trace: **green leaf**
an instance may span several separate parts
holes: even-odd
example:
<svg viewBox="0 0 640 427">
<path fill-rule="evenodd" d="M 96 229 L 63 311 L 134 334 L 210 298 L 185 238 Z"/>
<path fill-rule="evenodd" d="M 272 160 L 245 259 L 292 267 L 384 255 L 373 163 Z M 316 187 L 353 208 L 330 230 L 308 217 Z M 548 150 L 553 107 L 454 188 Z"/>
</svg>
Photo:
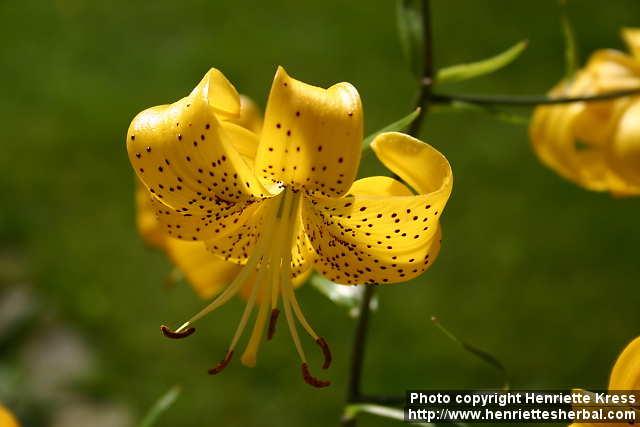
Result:
<svg viewBox="0 0 640 427">
<path fill-rule="evenodd" d="M 508 65 L 517 59 L 528 46 L 528 41 L 524 40 L 517 43 L 508 49 L 492 57 L 480 61 L 456 65 L 440 69 L 437 73 L 436 80 L 437 83 L 453 83 L 462 81 L 489 74 L 494 72 Z"/>
<path fill-rule="evenodd" d="M 151 408 L 140 423 L 138 427 L 151 427 L 158 421 L 159 417 L 175 403 L 181 392 L 180 386 L 174 386 L 160 397 Z"/>
<path fill-rule="evenodd" d="M 350 314 L 354 317 L 358 315 L 364 289 L 362 286 L 341 285 L 327 279 L 318 274 L 314 273 L 310 280 L 311 285 L 322 294 L 337 305 L 347 308 Z M 376 310 L 379 302 L 375 296 L 370 305 L 370 310 Z"/>
<path fill-rule="evenodd" d="M 496 357 L 486 351 L 479 348 L 460 339 L 441 324 L 437 317 L 432 316 L 431 319 L 435 326 L 451 340 L 462 347 L 466 351 L 478 358 L 485 363 L 500 371 L 503 377 L 503 390 L 509 390 L 509 378 L 505 367 Z"/>
<path fill-rule="evenodd" d="M 376 136 L 382 133 L 387 132 L 397 132 L 402 131 L 408 128 L 419 115 L 421 110 L 419 107 L 412 112 L 400 119 L 386 126 L 371 134 L 364 139 L 362 147 L 363 151 L 370 149 L 371 143 Z"/>
<path fill-rule="evenodd" d="M 578 68 L 579 59 L 578 58 L 578 52 L 576 38 L 574 30 L 566 10 L 567 4 L 567 0 L 559 0 L 561 11 L 561 23 L 564 37 L 565 57 L 565 78 L 571 78 Z"/>
<path fill-rule="evenodd" d="M 360 414 L 365 413 L 377 416 L 384 418 L 396 420 L 404 422 L 404 411 L 400 409 L 374 404 L 351 404 L 346 406 L 343 415 L 343 420 L 352 420 Z M 425 423 L 411 423 L 414 425 L 435 427 L 435 424 Z"/>
<path fill-rule="evenodd" d="M 423 35 L 424 31 L 422 17 L 422 3 L 418 0 L 397 0 L 397 21 L 398 33 L 403 54 L 415 76 L 419 78 L 422 72 L 421 67 L 423 60 Z"/>
<path fill-rule="evenodd" d="M 448 113 L 471 112 L 478 112 L 489 115 L 493 118 L 500 121 L 516 125 L 521 125 L 528 126 L 530 122 L 530 118 L 527 116 L 499 109 L 493 106 L 481 105 L 460 101 L 454 101 L 450 103 L 436 104 L 432 105 L 430 111 L 433 113 Z"/>
</svg>

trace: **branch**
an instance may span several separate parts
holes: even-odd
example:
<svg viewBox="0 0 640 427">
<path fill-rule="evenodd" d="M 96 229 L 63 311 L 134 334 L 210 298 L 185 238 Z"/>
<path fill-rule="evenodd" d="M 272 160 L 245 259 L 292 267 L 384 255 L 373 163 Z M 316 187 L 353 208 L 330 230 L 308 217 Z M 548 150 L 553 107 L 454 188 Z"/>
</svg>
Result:
<svg viewBox="0 0 640 427">
<path fill-rule="evenodd" d="M 640 95 L 640 88 L 634 88 L 592 95 L 569 97 L 556 97 L 541 95 L 501 95 L 447 94 L 433 93 L 430 98 L 433 102 L 441 103 L 464 102 L 478 105 L 509 106 L 529 106 L 548 105 L 563 104 L 581 102 L 598 102 L 636 95 Z"/>
</svg>

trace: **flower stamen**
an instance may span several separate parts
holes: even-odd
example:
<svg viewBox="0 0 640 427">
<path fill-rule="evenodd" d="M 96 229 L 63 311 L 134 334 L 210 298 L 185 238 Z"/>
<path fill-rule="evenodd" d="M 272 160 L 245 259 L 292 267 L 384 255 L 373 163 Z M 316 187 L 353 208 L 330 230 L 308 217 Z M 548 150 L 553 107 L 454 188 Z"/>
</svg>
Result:
<svg viewBox="0 0 640 427">
<path fill-rule="evenodd" d="M 190 327 L 182 331 L 174 331 L 165 325 L 161 325 L 160 329 L 163 335 L 168 338 L 173 339 L 180 339 L 185 338 L 189 336 L 195 332 L 195 327 Z"/>
<path fill-rule="evenodd" d="M 274 202 L 266 207 L 265 218 L 267 218 L 265 225 L 266 232 L 259 239 L 253 252 L 247 261 L 245 266 L 227 288 L 210 303 L 174 331 L 172 331 L 167 327 L 161 328 L 164 335 L 170 338 L 183 338 L 191 334 L 196 330 L 186 333 L 185 332 L 192 328 L 192 324 L 209 314 L 230 300 L 237 293 L 250 277 L 259 265 L 263 258 L 264 250 L 267 246 L 273 234 L 273 225 L 277 218 L 275 214 L 280 204 Z"/>
<path fill-rule="evenodd" d="M 328 344 L 323 337 L 319 337 L 316 341 L 316 342 L 320 347 L 322 351 L 324 358 L 322 369 L 327 369 L 330 367 L 332 360 L 332 355 L 329 347 Z"/>
<path fill-rule="evenodd" d="M 214 367 L 208 370 L 209 375 L 215 375 L 219 373 L 227 367 L 231 360 L 234 353 L 232 349 L 231 351 L 228 351 L 224 359 L 221 361 Z"/>
<path fill-rule="evenodd" d="M 327 380 L 321 380 L 311 375 L 308 366 L 305 361 L 301 366 L 302 373 L 304 381 L 308 384 L 314 387 L 319 388 L 323 388 L 328 386 L 332 383 Z"/>
<path fill-rule="evenodd" d="M 264 287 L 264 291 L 261 296 L 260 305 L 256 321 L 247 345 L 243 354 L 241 357 L 241 362 L 246 366 L 254 367 L 255 366 L 258 348 L 260 344 L 265 327 L 269 304 L 269 300 L 271 287 L 268 285 Z M 263 274 L 261 276 L 269 277 L 269 273 L 270 263 L 266 263 Z M 261 280 L 256 282 L 254 289 L 260 285 Z"/>
<path fill-rule="evenodd" d="M 229 347 L 229 351 L 233 351 L 239 340 L 245 328 L 250 315 L 255 305 L 257 294 L 257 290 L 259 286 L 262 275 L 263 270 L 261 270 L 255 283 L 252 288 L 250 296 L 244 310 L 237 328 L 232 339 L 231 345 Z"/>
<path fill-rule="evenodd" d="M 271 313 L 269 321 L 267 337 L 267 340 L 271 340 L 273 337 L 276 331 L 276 327 L 278 318 L 280 313 L 280 310 L 276 308 L 271 309 Z"/>
<path fill-rule="evenodd" d="M 307 332 L 321 348 L 324 356 L 323 369 L 327 369 L 330 365 L 331 361 L 331 354 L 328 345 L 325 340 L 317 335 L 306 319 L 295 296 L 291 281 L 291 263 L 292 259 L 291 250 L 295 236 L 293 230 L 296 230 L 298 209 L 299 210 L 300 195 L 294 193 L 293 198 L 294 198 L 293 205 L 289 209 L 284 223 L 285 229 L 292 230 L 286 243 L 285 250 L 282 256 L 282 267 L 280 271 L 282 298 L 288 325 L 297 350 L 303 363 L 301 366 L 304 381 L 308 384 L 318 388 L 325 387 L 330 385 L 330 381 L 321 380 L 312 376 L 309 371 L 307 362 L 298 335 L 293 315 Z"/>
</svg>

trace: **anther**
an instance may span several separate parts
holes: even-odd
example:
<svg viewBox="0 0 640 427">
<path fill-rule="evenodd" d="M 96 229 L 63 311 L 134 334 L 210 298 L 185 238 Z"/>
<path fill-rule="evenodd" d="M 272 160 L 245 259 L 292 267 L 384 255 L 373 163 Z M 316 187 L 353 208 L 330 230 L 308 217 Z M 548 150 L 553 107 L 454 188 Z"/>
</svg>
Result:
<svg viewBox="0 0 640 427">
<path fill-rule="evenodd" d="M 319 345 L 322 350 L 323 355 L 324 357 L 324 361 L 322 367 L 322 369 L 327 369 L 330 367 L 332 360 L 332 355 L 329 347 L 328 344 L 323 337 L 318 337 L 315 342 Z"/>
<path fill-rule="evenodd" d="M 327 380 L 321 380 L 317 378 L 313 377 L 309 371 L 307 363 L 302 363 L 301 368 L 304 381 L 308 384 L 314 387 L 319 388 L 323 388 L 328 386 L 332 383 Z"/>
<path fill-rule="evenodd" d="M 276 331 L 276 327 L 277 321 L 280 311 L 279 309 L 275 308 L 271 310 L 271 313 L 268 328 L 267 336 L 267 340 L 271 340 L 273 337 Z"/>
<path fill-rule="evenodd" d="M 221 361 L 214 367 L 208 370 L 209 375 L 215 375 L 219 373 L 227 367 L 231 360 L 234 352 L 233 351 L 229 351 L 226 355 L 224 359 Z"/>
<path fill-rule="evenodd" d="M 195 332 L 195 328 L 191 327 L 179 332 L 173 331 L 168 327 L 164 325 L 163 324 L 160 328 L 163 335 L 168 338 L 175 339 L 180 339 L 185 338 L 189 336 Z"/>
</svg>

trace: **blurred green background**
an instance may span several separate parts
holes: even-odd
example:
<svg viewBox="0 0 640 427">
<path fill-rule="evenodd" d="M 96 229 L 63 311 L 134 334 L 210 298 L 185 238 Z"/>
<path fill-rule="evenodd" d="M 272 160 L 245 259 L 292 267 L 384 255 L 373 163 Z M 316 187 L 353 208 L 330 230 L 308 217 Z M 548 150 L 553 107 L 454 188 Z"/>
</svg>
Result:
<svg viewBox="0 0 640 427">
<path fill-rule="evenodd" d="M 303 384 L 293 345 L 285 332 L 263 347 L 258 365 L 253 371 L 235 363 L 219 377 L 206 376 L 206 369 L 219 360 L 236 324 L 243 303 L 235 301 L 201 323 L 198 335 L 181 342 L 165 341 L 158 332 L 159 323 L 178 323 L 202 304 L 186 285 L 168 289 L 163 285 L 171 267 L 163 255 L 145 248 L 134 229 L 133 176 L 123 142 L 130 119 L 143 108 L 181 98 L 213 66 L 222 69 L 239 90 L 264 105 L 274 71 L 280 63 L 296 78 L 325 86 L 337 81 L 352 81 L 363 97 L 366 131 L 373 131 L 409 112 L 414 101 L 414 82 L 401 55 L 396 35 L 394 2 L 339 1 L 137 1 L 27 0 L 0 3 L 0 59 L 2 132 L 0 170 L 0 297 L 22 292 L 27 321 L 0 324 L 0 399 L 15 410 L 27 426 L 50 426 L 63 390 L 53 390 L 54 398 L 33 397 L 33 374 L 58 370 L 60 362 L 50 358 L 55 346 L 48 328 L 61 328 L 86 347 L 89 368 L 64 389 L 85 404 L 124 407 L 124 418 L 138 419 L 158 396 L 175 384 L 182 385 L 183 395 L 160 422 L 159 426 L 335 426 L 342 410 L 354 321 L 309 286 L 298 293 L 313 324 L 333 346 L 335 363 L 330 372 L 332 387 L 318 391 Z M 526 127 L 506 124 L 478 113 L 429 114 L 422 137 L 446 154 L 454 169 L 455 190 L 445 213 L 443 251 L 437 264 L 415 283 L 379 288 L 380 308 L 373 316 L 363 384 L 368 393 L 398 394 L 409 388 L 500 387 L 502 378 L 495 371 L 460 350 L 428 321 L 434 313 L 458 336 L 494 353 L 508 368 L 514 387 L 605 387 L 612 362 L 625 343 L 640 333 L 638 235 L 640 201 L 587 192 L 562 180 L 541 165 L 530 151 Z M 563 76 L 563 43 L 557 1 L 432 0 L 436 66 L 483 58 L 526 38 L 531 45 L 519 61 L 495 75 L 441 90 L 496 93 L 543 93 Z M 622 48 L 618 29 L 640 24 L 640 1 L 573 0 L 569 6 L 583 60 L 590 51 L 603 47 Z M 361 425 L 380 426 L 394 423 L 366 416 Z M 0 320 L 9 318 L 12 304 L 4 303 Z M 33 357 L 45 368 L 31 368 Z"/>
</svg>

